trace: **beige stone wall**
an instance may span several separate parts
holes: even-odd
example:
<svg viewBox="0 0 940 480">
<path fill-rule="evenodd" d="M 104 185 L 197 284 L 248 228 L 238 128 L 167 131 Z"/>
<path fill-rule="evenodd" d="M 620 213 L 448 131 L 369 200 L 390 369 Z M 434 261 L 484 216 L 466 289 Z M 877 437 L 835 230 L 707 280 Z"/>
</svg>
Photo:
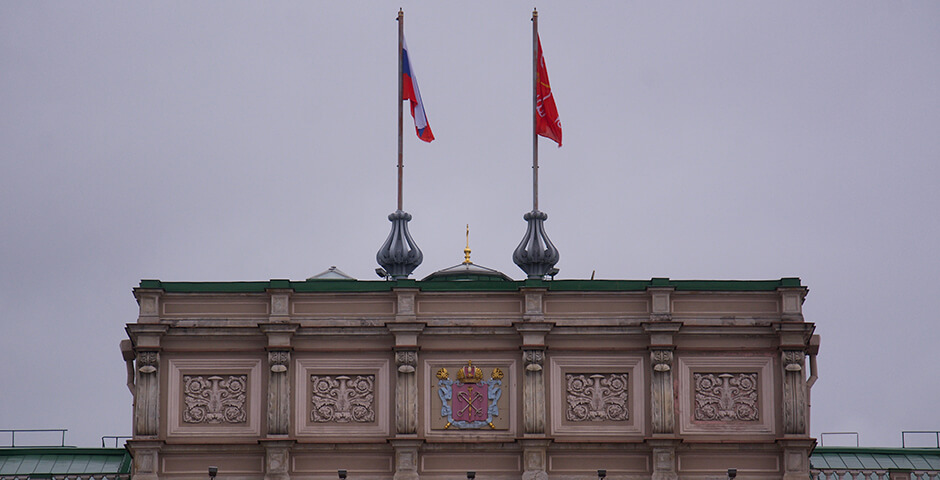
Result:
<svg viewBox="0 0 940 480">
<path fill-rule="evenodd" d="M 299 293 L 287 290 L 250 294 L 171 293 L 137 288 L 140 318 L 127 326 L 135 357 L 135 438 L 128 443 L 135 456 L 135 476 L 145 480 L 203 478 L 208 465 L 220 466 L 219 480 L 333 479 L 342 467 L 355 479 L 461 478 L 470 469 L 480 478 L 594 478 L 596 469 L 607 469 L 608 478 L 722 479 L 727 468 L 738 468 L 739 478 L 807 478 L 809 433 L 806 355 L 814 355 L 813 325 L 802 320 L 803 287 L 763 292 L 677 292 L 667 287 L 638 292 L 560 292 L 524 288 L 517 292 L 423 292 L 415 288 L 376 293 Z M 469 362 L 480 371 L 480 381 L 470 391 L 456 376 Z M 477 428 L 463 428 L 454 421 L 458 415 L 487 415 L 487 422 Z"/>
</svg>

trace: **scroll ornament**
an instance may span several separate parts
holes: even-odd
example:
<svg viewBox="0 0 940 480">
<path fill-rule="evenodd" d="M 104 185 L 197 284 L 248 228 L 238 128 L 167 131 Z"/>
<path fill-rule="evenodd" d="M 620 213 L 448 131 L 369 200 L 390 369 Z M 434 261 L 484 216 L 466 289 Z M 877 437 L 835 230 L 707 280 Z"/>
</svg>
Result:
<svg viewBox="0 0 940 480">
<path fill-rule="evenodd" d="M 276 373 L 283 373 L 287 371 L 291 352 L 284 350 L 269 351 L 269 363 L 271 372 Z"/>
<path fill-rule="evenodd" d="M 183 413 L 183 421 L 187 423 L 230 424 L 244 423 L 248 420 L 246 406 L 247 400 L 247 375 L 230 375 L 226 377 L 216 375 L 207 376 L 183 375 L 185 409 Z"/>
<path fill-rule="evenodd" d="M 535 372 L 541 371 L 544 360 L 544 352 L 541 350 L 524 350 L 524 361 L 526 371 Z"/>
<path fill-rule="evenodd" d="M 338 375 L 311 375 L 312 384 L 311 397 L 313 408 L 311 414 L 311 421 L 321 423 L 367 423 L 375 421 L 375 375 L 358 375 L 354 376 Z"/>
<path fill-rule="evenodd" d="M 667 372 L 671 370 L 671 366 L 673 359 L 673 352 L 670 350 L 653 350 L 651 353 L 651 358 L 653 366 L 653 370 L 656 372 Z"/>
<path fill-rule="evenodd" d="M 755 421 L 759 420 L 757 373 L 694 373 L 695 395 L 694 419 L 702 421 Z"/>
<path fill-rule="evenodd" d="M 629 412 L 627 407 L 628 393 L 628 373 L 599 373 L 597 374 L 566 374 L 566 419 L 573 422 L 596 421 L 625 421 L 629 419 Z"/>
<path fill-rule="evenodd" d="M 398 371 L 402 373 L 413 373 L 416 371 L 417 359 L 417 352 L 414 350 L 399 350 L 395 352 L 396 357 L 395 361 L 398 366 Z"/>
<path fill-rule="evenodd" d="M 156 372 L 159 364 L 159 352 L 155 351 L 140 351 L 137 356 L 138 372 L 147 374 Z"/>
</svg>

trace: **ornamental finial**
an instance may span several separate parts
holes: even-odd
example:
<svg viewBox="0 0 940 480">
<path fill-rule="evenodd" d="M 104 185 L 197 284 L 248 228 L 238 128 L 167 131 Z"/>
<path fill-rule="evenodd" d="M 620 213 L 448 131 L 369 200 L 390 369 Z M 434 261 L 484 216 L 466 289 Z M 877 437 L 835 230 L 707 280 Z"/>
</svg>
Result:
<svg viewBox="0 0 940 480">
<path fill-rule="evenodd" d="M 464 250 L 463 250 L 465 257 L 463 264 L 468 264 L 472 263 L 470 259 L 471 254 L 471 250 L 469 246 L 469 224 L 467 224 L 466 229 L 466 246 Z"/>
</svg>

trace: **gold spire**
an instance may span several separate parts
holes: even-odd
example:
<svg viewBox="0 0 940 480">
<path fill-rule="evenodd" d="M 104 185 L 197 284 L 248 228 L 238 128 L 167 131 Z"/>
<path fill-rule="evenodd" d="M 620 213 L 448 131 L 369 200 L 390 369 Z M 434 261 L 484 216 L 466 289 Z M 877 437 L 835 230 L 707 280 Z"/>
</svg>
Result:
<svg viewBox="0 0 940 480">
<path fill-rule="evenodd" d="M 465 259 L 462 264 L 468 264 L 472 263 L 470 259 L 471 251 L 470 247 L 469 246 L 469 224 L 467 224 L 466 229 L 466 246 L 464 250 Z"/>
</svg>

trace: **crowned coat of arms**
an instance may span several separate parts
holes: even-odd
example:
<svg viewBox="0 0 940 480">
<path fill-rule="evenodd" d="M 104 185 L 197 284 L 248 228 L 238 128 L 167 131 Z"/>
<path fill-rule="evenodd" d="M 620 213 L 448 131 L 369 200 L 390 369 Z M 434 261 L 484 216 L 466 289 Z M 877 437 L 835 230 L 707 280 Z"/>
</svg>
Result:
<svg viewBox="0 0 940 480">
<path fill-rule="evenodd" d="M 456 380 L 450 378 L 449 373 L 445 367 L 437 371 L 438 385 L 438 394 L 442 403 L 441 416 L 446 417 L 447 422 L 444 428 L 471 429 L 479 429 L 488 426 L 492 429 L 496 428 L 493 422 L 494 418 L 499 416 L 498 401 L 502 393 L 501 389 L 503 373 L 499 368 L 493 368 L 490 380 L 483 380 L 484 375 L 483 370 L 473 365 L 469 360 L 468 364 L 457 371 Z"/>
</svg>

